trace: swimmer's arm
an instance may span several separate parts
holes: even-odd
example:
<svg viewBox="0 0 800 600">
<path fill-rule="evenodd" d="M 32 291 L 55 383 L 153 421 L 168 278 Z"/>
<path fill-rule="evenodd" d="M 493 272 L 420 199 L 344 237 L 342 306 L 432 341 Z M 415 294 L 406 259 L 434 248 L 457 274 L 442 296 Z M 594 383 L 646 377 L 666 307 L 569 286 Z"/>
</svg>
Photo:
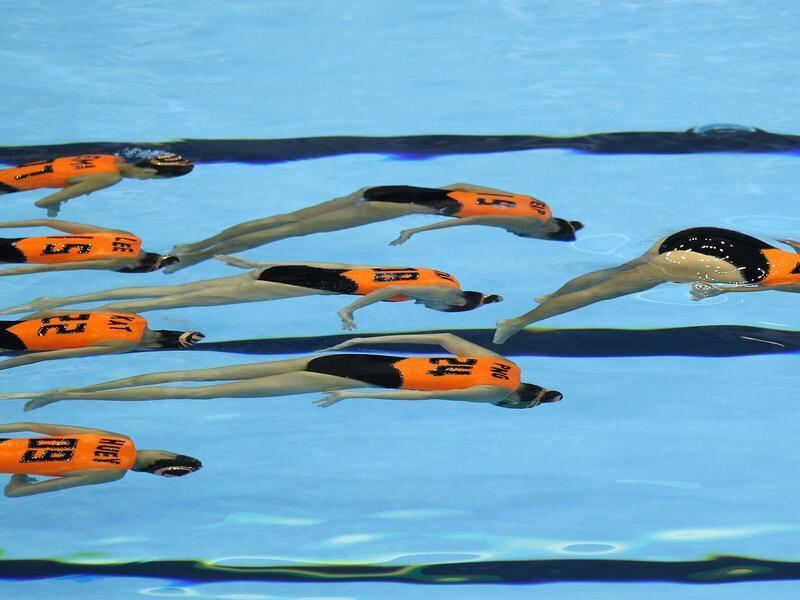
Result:
<svg viewBox="0 0 800 600">
<path fill-rule="evenodd" d="M 126 352 L 134 349 L 137 344 L 121 341 L 113 341 L 104 344 L 82 348 L 75 348 L 46 351 L 37 351 L 0 361 L 0 370 L 5 370 L 11 368 L 52 360 L 59 359 L 94 356 Z"/>
<path fill-rule="evenodd" d="M 121 479 L 125 475 L 124 471 L 102 469 L 72 473 L 43 481 L 38 481 L 29 476 L 17 474 L 12 476 L 10 481 L 5 487 L 4 492 L 6 497 L 19 497 L 39 494 L 77 487 L 106 483 Z"/>
<path fill-rule="evenodd" d="M 73 234 L 90 233 L 98 233 L 113 232 L 129 234 L 128 232 L 121 230 L 110 229 L 92 225 L 56 219 L 32 219 L 7 222 L 0 222 L 0 228 L 46 227 L 60 231 Z"/>
<path fill-rule="evenodd" d="M 72 177 L 66 181 L 71 185 L 55 193 L 47 196 L 37 201 L 35 205 L 39 207 L 48 209 L 48 216 L 57 216 L 61 204 L 73 198 L 93 193 L 95 191 L 109 187 L 119 182 L 123 177 L 118 174 L 103 174 L 80 177 Z"/>
<path fill-rule="evenodd" d="M 422 391 L 412 390 L 393 390 L 387 391 L 377 390 L 354 391 L 346 390 L 329 392 L 314 403 L 321 407 L 327 407 L 342 400 L 359 398 L 372 399 L 407 400 L 430 400 L 435 399 L 474 402 L 498 402 L 506 398 L 509 393 L 507 389 L 497 386 L 490 386 L 486 385 L 457 390 Z"/>
<path fill-rule="evenodd" d="M 341 309 L 337 314 L 342 321 L 342 327 L 346 330 L 356 329 L 356 325 L 353 315 L 355 311 L 375 303 L 387 300 L 399 295 L 417 299 L 445 299 L 453 295 L 453 288 L 445 286 L 389 286 L 364 295 L 349 305 Z"/>
<path fill-rule="evenodd" d="M 458 190 L 479 193 L 483 192 L 484 193 L 513 194 L 513 193 L 504 190 L 460 182 L 443 186 L 439 189 L 451 190 L 455 191 Z"/>
<path fill-rule="evenodd" d="M 229 265 L 243 269 L 264 268 L 279 266 L 305 266 L 317 268 L 339 269 L 374 268 L 388 268 L 383 265 L 359 265 L 339 263 L 315 262 L 289 262 L 285 261 L 277 262 L 261 262 L 228 255 L 215 255 L 214 258 Z"/>
<path fill-rule="evenodd" d="M 795 250 L 796 253 L 800 254 L 800 242 L 794 240 L 788 239 L 785 239 L 781 240 L 777 240 L 791 247 Z"/>
<path fill-rule="evenodd" d="M 123 268 L 129 264 L 132 259 L 104 259 L 102 260 L 83 261 L 70 263 L 52 264 L 33 264 L 5 269 L 0 269 L 0 276 L 6 276 L 56 271 L 79 270 L 117 270 Z"/>
<path fill-rule="evenodd" d="M 450 333 L 437 333 L 435 334 L 412 334 L 379 336 L 364 338 L 360 337 L 351 339 L 334 346 L 329 350 L 339 350 L 361 344 L 383 344 L 387 343 L 414 344 L 426 344 L 439 345 L 452 354 L 458 356 L 471 356 L 499 358 L 505 360 L 502 356 L 476 344 Z"/>
<path fill-rule="evenodd" d="M 73 434 L 91 434 L 108 435 L 127 438 L 127 435 L 112 432 L 100 429 L 57 424 L 52 424 L 32 422 L 17 422 L 15 423 L 0 424 L 0 433 L 8 433 L 31 432 L 54 436 L 61 436 Z"/>
<path fill-rule="evenodd" d="M 389 243 L 392 245 L 401 245 L 412 236 L 418 233 L 422 232 L 454 227 L 474 225 L 481 225 L 505 228 L 514 222 L 509 220 L 509 217 L 486 216 L 474 216 L 472 217 L 454 218 L 420 227 L 403 230 L 398 238 Z"/>
</svg>

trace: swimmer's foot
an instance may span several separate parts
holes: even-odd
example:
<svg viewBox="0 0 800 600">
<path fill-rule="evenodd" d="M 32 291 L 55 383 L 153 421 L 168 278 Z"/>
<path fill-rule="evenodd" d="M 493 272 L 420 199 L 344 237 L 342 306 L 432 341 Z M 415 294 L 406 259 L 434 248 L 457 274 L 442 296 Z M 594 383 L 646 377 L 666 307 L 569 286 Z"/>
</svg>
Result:
<svg viewBox="0 0 800 600">
<path fill-rule="evenodd" d="M 165 273 L 170 274 L 186 268 L 203 261 L 207 259 L 207 257 L 201 254 L 200 255 L 188 253 L 184 254 L 178 255 L 179 261 L 168 265 L 161 270 Z"/>
<path fill-rule="evenodd" d="M 179 244 L 174 245 L 170 253 L 170 254 L 177 255 L 186 254 L 196 252 L 204 249 L 208 246 L 202 242 L 193 243 Z"/>
<path fill-rule="evenodd" d="M 514 319 L 509 319 L 505 320 L 501 320 L 497 322 L 497 327 L 493 341 L 496 344 L 502 344 L 509 338 L 515 334 L 523 328 L 525 324 Z"/>
<path fill-rule="evenodd" d="M 548 295 L 543 295 L 535 297 L 534 301 L 540 304 L 541 304 L 548 300 L 550 298 L 552 294 L 546 294 Z"/>
<path fill-rule="evenodd" d="M 702 282 L 694 282 L 691 286 L 690 294 L 693 301 L 699 301 L 708 298 L 714 297 L 724 293 L 723 289 L 717 286 Z"/>
<path fill-rule="evenodd" d="M 58 306 L 57 299 L 49 297 L 42 297 L 28 303 L 5 309 L 0 310 L 0 315 L 11 314 L 34 311 L 40 311 Z"/>
</svg>

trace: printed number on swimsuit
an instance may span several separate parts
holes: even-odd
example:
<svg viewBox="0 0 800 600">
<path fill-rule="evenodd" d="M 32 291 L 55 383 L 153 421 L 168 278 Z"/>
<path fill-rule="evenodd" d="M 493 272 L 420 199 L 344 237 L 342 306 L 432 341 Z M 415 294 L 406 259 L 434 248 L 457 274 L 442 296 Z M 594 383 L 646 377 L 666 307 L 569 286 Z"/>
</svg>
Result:
<svg viewBox="0 0 800 600">
<path fill-rule="evenodd" d="M 44 462 L 60 462 L 69 461 L 73 458 L 75 449 L 78 443 L 77 438 L 45 438 L 43 439 L 31 439 L 28 444 L 28 448 L 21 458 L 19 463 Z"/>
<path fill-rule="evenodd" d="M 95 167 L 94 161 L 98 159 L 102 158 L 102 156 L 96 155 L 82 155 L 74 158 L 70 163 L 70 168 L 74 170 L 78 170 Z"/>
<path fill-rule="evenodd" d="M 86 254 L 90 252 L 92 248 L 92 244 L 74 243 L 51 244 L 45 245 L 41 252 L 41 256 L 53 255 L 76 254 Z"/>
<path fill-rule="evenodd" d="M 64 334 L 81 333 L 85 332 L 90 314 L 81 314 L 73 316 L 65 315 L 45 318 L 40 320 L 40 327 L 37 333 L 38 336 L 44 336 L 52 332 L 56 334 Z M 69 322 L 74 322 L 74 327 L 70 328 Z"/>
<path fill-rule="evenodd" d="M 458 375 L 469 375 L 471 374 L 475 364 L 477 364 L 477 359 L 468 359 L 460 360 L 456 358 L 430 358 L 428 362 L 436 367 L 425 373 L 436 377 Z"/>
<path fill-rule="evenodd" d="M 42 168 L 28 172 L 15 175 L 14 180 L 21 180 L 36 176 L 54 172 L 53 169 L 52 161 L 37 161 L 35 162 L 27 163 L 19 166 L 19 168 L 35 167 L 39 166 Z"/>
<path fill-rule="evenodd" d="M 503 199 L 497 198 L 490 198 L 478 197 L 476 200 L 476 204 L 480 205 L 489 206 L 493 206 L 501 208 L 512 208 L 516 207 L 516 202 L 512 200 Z"/>
<path fill-rule="evenodd" d="M 374 275 L 373 281 L 377 283 L 405 281 L 414 281 L 418 280 L 420 276 L 419 272 L 413 269 L 387 268 L 378 268 L 373 269 Z"/>
</svg>

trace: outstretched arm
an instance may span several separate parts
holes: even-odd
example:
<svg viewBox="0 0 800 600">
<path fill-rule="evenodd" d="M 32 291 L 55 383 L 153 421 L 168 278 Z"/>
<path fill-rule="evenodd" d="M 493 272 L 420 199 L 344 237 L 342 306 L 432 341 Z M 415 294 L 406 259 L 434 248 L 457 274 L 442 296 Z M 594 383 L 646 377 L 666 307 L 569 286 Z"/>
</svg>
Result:
<svg viewBox="0 0 800 600">
<path fill-rule="evenodd" d="M 418 233 L 428 231 L 462 226 L 479 225 L 498 227 L 504 228 L 509 225 L 509 217 L 483 216 L 454 218 L 420 227 L 407 229 L 400 232 L 400 236 L 391 242 L 390 245 L 395 246 L 405 243 L 409 238 Z"/>
<path fill-rule="evenodd" d="M 385 266 L 379 265 L 359 265 L 339 263 L 313 262 L 264 262 L 254 261 L 234 256 L 220 254 L 214 256 L 214 258 L 231 266 L 244 269 L 265 268 L 277 266 L 305 266 L 317 268 L 340 269 L 351 269 L 386 268 Z"/>
<path fill-rule="evenodd" d="M 39 423 L 35 422 L 18 422 L 12 423 L 0 424 L 0 433 L 9 433 L 30 432 L 39 433 L 52 436 L 61 436 L 73 434 L 104 434 L 122 437 L 128 437 L 124 435 L 94 428 L 81 427 L 70 425 Z"/>
<path fill-rule="evenodd" d="M 447 298 L 452 294 L 453 288 L 433 285 L 435 286 L 389 286 L 366 294 L 347 306 L 338 311 L 337 315 L 341 318 L 343 330 L 354 330 L 357 326 L 353 317 L 353 313 L 357 310 L 378 302 L 384 301 L 400 295 L 416 298 L 426 299 L 431 298 Z"/>
<path fill-rule="evenodd" d="M 34 264 L 0 270 L 0 276 L 5 276 L 27 274 L 41 272 L 77 270 L 116 270 L 128 264 L 130 259 L 107 259 L 103 260 L 97 260 L 68 263 L 54 264 Z"/>
<path fill-rule="evenodd" d="M 4 492 L 7 497 L 18 497 L 34 495 L 76 487 L 106 483 L 120 479 L 125 475 L 125 471 L 116 471 L 104 469 L 71 473 L 63 476 L 43 481 L 38 481 L 30 476 L 17 474 L 12 476 L 10 481 L 5 487 Z"/>
<path fill-rule="evenodd" d="M 74 222 L 56 219 L 32 219 L 7 222 L 0 222 L 0 228 L 46 227 L 71 234 L 112 232 L 129 233 L 121 230 L 114 230 L 92 225 Z"/>
<path fill-rule="evenodd" d="M 504 359 L 504 357 L 481 346 L 449 333 L 439 333 L 435 334 L 413 334 L 378 336 L 366 338 L 353 338 L 330 348 L 330 350 L 339 350 L 361 344 L 426 344 L 439 345 L 452 354 L 458 356 L 480 356 Z"/>
<path fill-rule="evenodd" d="M 115 184 L 121 180 L 123 176 L 116 174 L 104 174 L 102 175 L 94 175 L 80 179 L 76 177 L 70 179 L 75 182 L 68 187 L 45 197 L 37 201 L 35 205 L 42 208 L 47 208 L 47 212 L 48 216 L 53 217 L 58 214 L 61 204 L 73 198 L 93 193 L 95 191 L 109 187 Z"/>
<path fill-rule="evenodd" d="M 49 351 L 33 352 L 8 359 L 0 362 L 0 370 L 2 370 L 49 360 L 101 355 L 125 352 L 134 349 L 137 345 L 125 342 L 114 342 L 99 346 L 94 346 L 83 348 L 74 348 Z"/>
<path fill-rule="evenodd" d="M 320 399 L 313 402 L 321 407 L 328 407 L 345 399 L 358 398 L 402 400 L 423 400 L 436 399 L 488 403 L 499 402 L 509 395 L 508 389 L 497 386 L 477 386 L 459 390 L 424 391 L 408 390 L 401 390 L 383 391 L 378 389 L 361 391 L 353 391 L 347 390 L 329 392 Z"/>
<path fill-rule="evenodd" d="M 791 247 L 795 250 L 795 252 L 800 254 L 800 242 L 793 240 L 789 239 L 786 239 L 782 240 L 778 240 L 781 242 Z"/>
</svg>

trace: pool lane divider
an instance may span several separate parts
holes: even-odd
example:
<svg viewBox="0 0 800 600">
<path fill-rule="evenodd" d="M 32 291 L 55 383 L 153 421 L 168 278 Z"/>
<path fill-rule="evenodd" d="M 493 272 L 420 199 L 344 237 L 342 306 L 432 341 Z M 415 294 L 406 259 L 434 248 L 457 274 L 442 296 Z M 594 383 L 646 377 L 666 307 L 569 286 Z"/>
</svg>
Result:
<svg viewBox="0 0 800 600">
<path fill-rule="evenodd" d="M 715 556 L 704 560 L 667 562 L 663 561 L 592 559 L 561 559 L 469 562 L 401 565 L 351 564 L 243 566 L 186 560 L 163 560 L 93 563 L 43 559 L 0 559 L 0 580 L 35 580 L 70 577 L 140 578 L 168 580 L 177 584 L 194 584 L 244 581 L 313 583 L 380 582 L 431 585 L 499 584 L 536 584 L 578 582 L 611 583 L 655 582 L 689 584 L 716 584 L 742 582 L 800 580 L 800 563 L 733 556 Z"/>
<path fill-rule="evenodd" d="M 384 155 L 402 160 L 419 160 L 442 156 L 559 149 L 596 155 L 642 154 L 670 155 L 704 153 L 800 153 L 800 135 L 775 133 L 752 127 L 732 125 L 708 125 L 681 131 L 632 131 L 595 133 L 572 136 L 518 135 L 417 135 L 395 136 L 328 136 L 268 139 L 182 139 L 158 142 L 85 142 L 23 146 L 0 146 L 0 163 L 11 165 L 63 156 L 82 154 L 111 153 L 136 157 L 137 153 L 156 152 L 175 152 L 197 163 L 234 163 L 268 164 L 355 154 L 369 154 Z"/>
<path fill-rule="evenodd" d="M 529 328 L 512 337 L 503 345 L 492 344 L 494 329 L 473 329 L 438 331 L 412 331 L 365 334 L 354 333 L 306 337 L 263 338 L 202 343 L 192 348 L 192 351 L 211 351 L 261 355 L 303 354 L 321 351 L 354 337 L 373 337 L 377 335 L 396 334 L 442 333 L 449 332 L 508 356 L 585 357 L 683 356 L 722 357 L 793 353 L 800 350 L 800 331 L 783 330 L 734 325 L 716 325 L 655 329 L 555 329 Z M 394 354 L 431 354 L 431 345 L 411 344 L 370 344 L 348 348 L 347 351 L 364 351 Z"/>
</svg>

